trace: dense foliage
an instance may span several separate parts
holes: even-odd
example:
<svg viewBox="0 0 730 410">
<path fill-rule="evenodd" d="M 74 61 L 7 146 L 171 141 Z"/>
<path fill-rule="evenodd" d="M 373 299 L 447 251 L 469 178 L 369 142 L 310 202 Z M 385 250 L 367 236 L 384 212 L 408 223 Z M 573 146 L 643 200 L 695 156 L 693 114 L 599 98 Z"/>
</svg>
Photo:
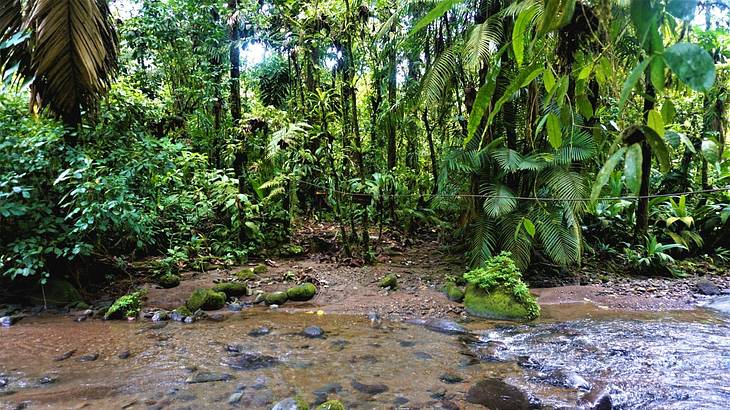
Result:
<svg viewBox="0 0 730 410">
<path fill-rule="evenodd" d="M 3 277 L 45 281 L 50 275 L 77 272 L 91 261 L 107 260 L 122 270 L 145 256 L 159 256 L 159 270 L 165 273 L 207 262 L 237 264 L 253 253 L 287 242 L 295 217 L 317 217 L 336 222 L 343 254 L 371 261 L 377 251 L 371 236 L 387 229 L 413 233 L 429 227 L 451 243 L 462 243 L 473 267 L 506 250 L 519 268 L 579 266 L 585 256 L 617 257 L 647 273 L 667 272 L 674 259 L 706 254 L 723 258 L 730 246 L 730 151 L 727 147 L 730 41 L 729 1 L 619 0 L 377 0 L 358 4 L 348 0 L 121 0 L 96 2 L 82 19 L 70 1 L 63 19 L 43 26 L 48 2 L 11 0 L 0 7 L 0 266 Z M 89 47 L 70 41 L 64 30 L 82 33 Z"/>
</svg>

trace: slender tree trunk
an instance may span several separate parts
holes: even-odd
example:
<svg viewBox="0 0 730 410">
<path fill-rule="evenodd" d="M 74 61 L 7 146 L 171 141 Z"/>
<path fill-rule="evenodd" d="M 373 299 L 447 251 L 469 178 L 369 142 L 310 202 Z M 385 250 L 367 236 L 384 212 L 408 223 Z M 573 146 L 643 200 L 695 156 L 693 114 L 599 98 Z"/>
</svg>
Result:
<svg viewBox="0 0 730 410">
<path fill-rule="evenodd" d="M 426 134 L 429 149 L 431 165 L 432 177 L 433 181 L 432 190 L 432 196 L 438 194 L 438 177 L 437 158 L 433 138 L 433 128 L 431 128 L 428 116 L 428 110 L 427 108 L 423 110 L 422 118 Z"/>
<path fill-rule="evenodd" d="M 397 69 L 396 52 L 394 44 L 390 44 L 388 54 L 388 104 L 389 106 L 387 134 L 388 139 L 387 144 L 387 164 L 388 172 L 395 177 L 397 161 L 396 143 L 397 133 L 395 117 L 397 77 Z M 389 200 L 389 211 L 391 220 L 395 222 L 395 210 L 396 206 L 395 195 L 395 184 L 390 192 L 391 196 Z"/>
<path fill-rule="evenodd" d="M 230 61 L 231 65 L 230 70 L 230 104 L 231 114 L 234 126 L 237 125 L 241 118 L 240 74 L 240 48 L 239 43 L 240 37 L 239 20 L 237 16 L 239 0 L 229 0 L 228 5 L 229 9 L 232 14 L 229 31 L 230 47 Z"/>
<path fill-rule="evenodd" d="M 639 191 L 639 198 L 636 210 L 636 220 L 635 241 L 642 241 L 648 231 L 649 201 L 648 197 L 649 193 L 649 183 L 651 168 L 652 151 L 650 146 L 646 140 L 641 143 L 642 153 L 642 158 L 641 181 Z M 655 90 L 651 82 L 648 70 L 645 76 L 645 90 L 646 96 L 644 100 L 643 108 L 645 120 L 648 119 L 649 112 L 654 108 L 656 95 Z"/>
</svg>

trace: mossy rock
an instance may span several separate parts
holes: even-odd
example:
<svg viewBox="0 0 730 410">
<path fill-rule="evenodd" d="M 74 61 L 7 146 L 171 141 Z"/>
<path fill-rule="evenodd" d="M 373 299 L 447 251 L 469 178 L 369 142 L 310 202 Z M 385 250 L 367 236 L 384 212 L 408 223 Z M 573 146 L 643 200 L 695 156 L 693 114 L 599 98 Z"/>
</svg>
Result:
<svg viewBox="0 0 730 410">
<path fill-rule="evenodd" d="M 536 311 L 534 307 L 520 303 L 511 295 L 504 291 L 497 289 L 487 292 L 474 284 L 470 284 L 466 288 L 464 299 L 464 305 L 467 312 L 472 315 L 486 319 L 501 320 L 531 320 L 536 318 L 539 314 L 539 306 Z"/>
<path fill-rule="evenodd" d="M 379 285 L 382 289 L 383 288 L 397 289 L 398 285 L 397 278 L 395 274 L 389 274 L 384 277 L 380 280 Z"/>
<path fill-rule="evenodd" d="M 212 289 L 203 289 L 201 288 L 194 291 L 186 303 L 186 307 L 191 311 L 194 312 L 200 309 L 203 310 L 216 310 L 224 307 L 226 299 L 226 294 L 222 292 L 218 292 Z"/>
<path fill-rule="evenodd" d="M 345 410 L 345 407 L 341 401 L 337 400 L 329 400 L 324 403 L 320 404 L 316 409 L 317 410 Z"/>
<path fill-rule="evenodd" d="M 464 291 L 457 286 L 456 284 L 452 283 L 447 283 L 444 289 L 448 299 L 455 302 L 461 303 L 464 299 Z"/>
<path fill-rule="evenodd" d="M 39 286 L 28 298 L 31 303 L 37 304 L 41 304 L 45 303 L 49 305 L 62 306 L 71 305 L 75 305 L 83 301 L 81 296 L 77 289 L 72 284 L 66 280 L 58 278 L 51 278 L 46 285 L 42 288 Z"/>
<path fill-rule="evenodd" d="M 122 296 L 115 301 L 104 314 L 104 319 L 120 319 L 137 317 L 138 316 L 142 306 L 141 300 L 145 293 L 145 291 L 140 291 Z"/>
<path fill-rule="evenodd" d="M 302 246 L 294 244 L 290 244 L 285 246 L 281 249 L 281 255 L 286 256 L 295 256 L 303 254 L 304 250 Z"/>
<path fill-rule="evenodd" d="M 213 291 L 225 293 L 227 297 L 237 297 L 246 295 L 247 291 L 247 287 L 245 283 L 235 282 L 223 282 L 215 285 L 212 289 Z"/>
<path fill-rule="evenodd" d="M 276 292 L 267 293 L 264 297 L 264 301 L 266 305 L 283 305 L 288 299 L 287 292 L 278 291 Z"/>
<path fill-rule="evenodd" d="M 159 285 L 166 289 L 177 287 L 180 284 L 181 280 L 180 276 L 171 273 L 167 273 L 159 278 L 157 282 Z"/>
<path fill-rule="evenodd" d="M 303 283 L 303 284 L 293 287 L 287 290 L 287 295 L 289 300 L 296 301 L 306 301 L 312 299 L 315 295 L 317 291 L 316 286 L 311 283 Z"/>
<path fill-rule="evenodd" d="M 263 264 L 259 264 L 253 268 L 253 272 L 256 274 L 262 274 L 267 272 L 268 271 L 268 267 L 267 266 Z"/>
<path fill-rule="evenodd" d="M 251 268 L 245 268 L 235 274 L 238 279 L 241 280 L 251 280 L 255 279 L 255 274 L 253 269 Z"/>
<path fill-rule="evenodd" d="M 182 316 L 184 317 L 193 316 L 193 314 L 188 307 L 183 305 L 173 310 L 173 313 L 176 312 Z"/>
</svg>

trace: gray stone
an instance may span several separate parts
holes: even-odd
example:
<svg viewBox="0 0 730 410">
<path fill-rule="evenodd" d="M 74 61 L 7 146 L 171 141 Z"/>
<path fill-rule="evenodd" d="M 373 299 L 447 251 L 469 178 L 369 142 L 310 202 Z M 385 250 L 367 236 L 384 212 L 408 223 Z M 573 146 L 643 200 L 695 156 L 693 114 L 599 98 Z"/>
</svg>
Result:
<svg viewBox="0 0 730 410">
<path fill-rule="evenodd" d="M 325 334 L 324 330 L 317 326 L 309 326 L 303 330 L 303 335 L 309 338 L 321 338 L 325 336 Z"/>
<path fill-rule="evenodd" d="M 285 399 L 278 402 L 273 406 L 271 410 L 298 410 L 298 408 L 297 401 L 293 398 L 290 397 Z"/>
<path fill-rule="evenodd" d="M 192 375 L 186 379 L 186 383 L 192 384 L 223 381 L 227 381 L 233 378 L 233 376 L 229 374 L 222 373 L 208 372 L 199 372 Z"/>
<path fill-rule="evenodd" d="M 151 320 L 154 322 L 158 322 L 165 321 L 169 320 L 169 316 L 167 312 L 165 311 L 158 311 L 152 316 Z"/>
<path fill-rule="evenodd" d="M 698 293 L 705 295 L 714 296 L 722 294 L 721 290 L 712 282 L 705 279 L 697 281 L 696 286 Z"/>
<path fill-rule="evenodd" d="M 233 405 L 238 404 L 241 400 L 243 396 L 243 393 L 241 392 L 236 392 L 230 395 L 228 399 L 228 404 Z"/>
<path fill-rule="evenodd" d="M 225 364 L 232 368 L 239 370 L 253 370 L 273 367 L 279 364 L 279 360 L 275 357 L 262 354 L 258 352 L 245 352 L 228 359 Z"/>
<path fill-rule="evenodd" d="M 270 328 L 266 326 L 261 326 L 261 327 L 254 329 L 248 333 L 249 336 L 254 337 L 258 337 L 262 336 L 267 335 L 271 332 Z"/>
<path fill-rule="evenodd" d="M 468 403 L 477 404 L 487 407 L 494 410 L 522 410 L 531 408 L 532 406 L 527 396 L 521 390 L 498 379 L 490 378 L 478 382 L 469 389 L 465 399 Z"/>
<path fill-rule="evenodd" d="M 88 362 L 95 361 L 99 358 L 99 354 L 93 353 L 95 354 L 91 354 L 80 356 L 78 360 L 80 362 Z"/>
<path fill-rule="evenodd" d="M 384 384 L 367 384 L 361 383 L 355 380 L 352 380 L 351 384 L 354 389 L 360 392 L 370 395 L 376 395 L 387 391 L 390 389 Z"/>
</svg>

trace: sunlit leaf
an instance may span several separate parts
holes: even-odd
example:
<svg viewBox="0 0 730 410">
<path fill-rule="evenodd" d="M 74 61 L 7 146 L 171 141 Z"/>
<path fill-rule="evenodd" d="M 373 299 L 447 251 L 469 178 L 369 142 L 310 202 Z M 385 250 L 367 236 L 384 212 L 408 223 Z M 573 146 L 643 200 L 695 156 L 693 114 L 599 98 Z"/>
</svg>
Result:
<svg viewBox="0 0 730 410">
<path fill-rule="evenodd" d="M 714 62 L 709 53 L 700 47 L 694 44 L 684 43 L 678 43 L 668 48 L 664 53 L 664 58 L 667 64 L 674 73 L 678 76 L 680 80 L 691 88 L 697 91 L 704 92 L 709 90 L 715 82 L 716 74 Z"/>
<path fill-rule="evenodd" d="M 641 145 L 636 142 L 627 148 L 624 164 L 624 174 L 626 185 L 632 193 L 638 193 L 641 184 L 642 164 L 643 161 Z"/>
</svg>

